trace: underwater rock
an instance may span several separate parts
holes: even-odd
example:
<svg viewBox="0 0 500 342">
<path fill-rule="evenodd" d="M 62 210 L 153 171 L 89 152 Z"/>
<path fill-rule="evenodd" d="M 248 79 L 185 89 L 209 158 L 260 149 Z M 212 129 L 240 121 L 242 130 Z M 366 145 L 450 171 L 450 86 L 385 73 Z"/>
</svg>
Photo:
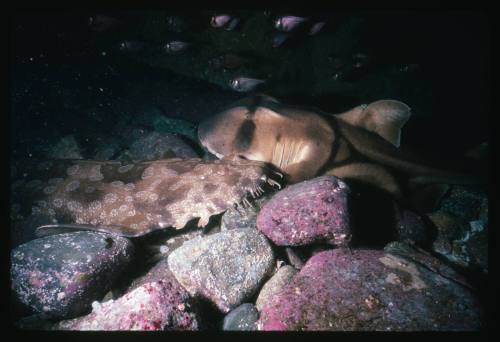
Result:
<svg viewBox="0 0 500 342">
<path fill-rule="evenodd" d="M 143 113 L 136 116 L 133 121 L 133 125 L 137 124 L 152 128 L 156 131 L 162 133 L 174 133 L 182 135 L 189 138 L 194 141 L 197 141 L 196 125 L 188 121 L 167 116 L 166 117 L 158 107 L 143 109 Z"/>
<path fill-rule="evenodd" d="M 129 264 L 133 255 L 134 249 L 130 241 L 121 237 L 98 233 L 81 231 L 73 233 L 54 235 L 34 240 L 19 246 L 11 251 L 11 286 L 16 295 L 21 302 L 36 312 L 43 313 L 52 318 L 69 318 L 88 312 L 93 301 L 101 299 L 111 287 L 113 283 Z"/>
<path fill-rule="evenodd" d="M 130 292 L 144 285 L 144 284 L 156 282 L 172 278 L 174 282 L 176 281 L 173 275 L 168 266 L 168 262 L 166 258 L 160 260 L 144 274 L 133 280 L 132 282 L 128 287 L 125 292 Z"/>
<path fill-rule="evenodd" d="M 178 230 L 174 232 L 170 231 L 161 231 L 156 234 L 146 237 L 140 242 L 136 242 L 143 248 L 144 252 L 145 264 L 149 264 L 157 262 L 161 259 L 166 259 L 173 251 L 181 246 L 185 242 L 199 236 L 203 236 L 203 230 L 201 230 L 197 227 L 190 227 L 182 230 Z"/>
<path fill-rule="evenodd" d="M 186 242 L 179 248 L 169 255 L 168 260 L 169 267 L 177 279 L 191 295 L 206 298 L 215 304 L 220 311 L 226 313 L 248 299 L 253 295 L 266 276 L 272 271 L 274 264 L 274 257 L 273 252 L 266 238 L 256 230 L 248 229 L 236 229 L 207 236 L 203 238 L 199 237 Z"/>
<path fill-rule="evenodd" d="M 221 231 L 225 231 L 233 229 L 242 229 L 249 228 L 256 229 L 256 222 L 257 216 L 259 212 L 262 207 L 270 198 L 270 196 L 265 196 L 255 200 L 253 203 L 253 206 L 243 208 L 241 207 L 228 209 L 222 216 L 221 221 Z"/>
<path fill-rule="evenodd" d="M 440 210 L 427 215 L 437 229 L 437 236 L 432 245 L 432 250 L 443 256 L 451 262 L 461 267 L 468 268 L 479 268 L 488 273 L 488 222 L 480 219 L 468 222 L 461 218 L 445 211 Z"/>
<path fill-rule="evenodd" d="M 480 330 L 480 314 L 479 303 L 468 289 L 450 279 L 404 257 L 377 250 L 350 250 L 342 248 L 323 252 L 312 257 L 302 269 L 284 289 L 270 300 L 260 312 L 259 330 L 373 330 L 380 331 L 397 330 L 404 331 L 427 330 Z"/>
<path fill-rule="evenodd" d="M 393 241 L 386 245 L 383 250 L 387 253 L 398 256 L 401 256 L 410 261 L 425 267 L 433 272 L 437 273 L 444 277 L 462 285 L 467 288 L 471 288 L 471 284 L 461 275 L 445 264 L 440 260 L 431 255 L 430 253 L 415 245 L 407 242 Z"/>
<path fill-rule="evenodd" d="M 222 330 L 227 331 L 252 331 L 257 330 L 257 322 L 259 317 L 259 313 L 253 304 L 249 303 L 245 303 L 232 310 L 224 317 Z"/>
<path fill-rule="evenodd" d="M 425 243 L 429 238 L 426 226 L 422 218 L 416 213 L 409 210 L 403 209 L 400 211 L 396 209 L 396 228 L 398 240 L 403 241 L 411 241 L 415 243 Z"/>
<path fill-rule="evenodd" d="M 441 202 L 440 210 L 454 215 L 466 221 L 471 221 L 477 218 L 481 209 L 484 199 L 487 199 L 487 194 L 482 191 L 476 190 L 466 186 L 454 185 L 447 196 Z"/>
<path fill-rule="evenodd" d="M 119 143 L 116 138 L 108 137 L 103 138 L 99 137 L 95 140 L 97 140 L 97 147 L 94 151 L 90 159 L 97 160 L 112 160 L 115 155 L 117 155 L 121 148 Z"/>
<path fill-rule="evenodd" d="M 190 146 L 178 136 L 174 134 L 168 133 L 151 132 L 135 141 L 131 145 L 129 151 L 130 157 L 134 160 L 152 160 L 174 158 L 176 157 L 181 158 L 195 158 L 200 157 L 191 146 Z"/>
<path fill-rule="evenodd" d="M 81 159 L 83 158 L 81 149 L 79 145 L 74 136 L 69 135 L 60 139 L 55 145 L 48 149 L 47 153 L 47 157 L 51 159 Z"/>
<path fill-rule="evenodd" d="M 199 330 L 199 324 L 197 314 L 193 313 L 191 309 L 192 304 L 188 294 L 172 277 L 161 280 L 145 283 L 116 300 L 112 300 L 102 303 L 94 302 L 92 312 L 88 315 L 74 319 L 60 322 L 54 326 L 52 330 Z"/>
<path fill-rule="evenodd" d="M 331 176 L 323 176 L 289 186 L 272 197 L 270 201 L 263 206 L 257 218 L 257 228 L 277 245 L 293 246 L 309 244 L 318 241 L 329 241 L 339 246 L 344 246 L 349 242 L 351 233 L 350 229 L 347 202 L 349 191 L 348 186 L 339 178 Z"/>
<path fill-rule="evenodd" d="M 439 210 L 427 215 L 437 229 L 437 236 L 435 241 L 433 242 L 432 249 L 443 256 L 451 262 L 461 267 L 479 270 L 484 273 L 488 273 L 488 198 L 485 192 L 472 190 L 468 188 L 456 186 L 452 190 L 450 194 L 443 203 Z"/>
<path fill-rule="evenodd" d="M 293 266 L 285 265 L 278 269 L 278 270 L 264 285 L 260 291 L 256 301 L 256 306 L 257 310 L 261 311 L 264 306 L 276 295 L 288 284 L 290 283 L 292 279 L 298 272 Z"/>
</svg>

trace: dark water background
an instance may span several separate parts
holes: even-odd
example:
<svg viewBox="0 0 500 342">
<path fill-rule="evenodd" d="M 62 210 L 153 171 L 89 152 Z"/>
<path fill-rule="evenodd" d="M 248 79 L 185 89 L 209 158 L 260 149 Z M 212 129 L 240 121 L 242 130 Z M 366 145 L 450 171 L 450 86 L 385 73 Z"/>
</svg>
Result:
<svg viewBox="0 0 500 342">
<path fill-rule="evenodd" d="M 147 107 L 160 107 L 165 115 L 196 122 L 244 95 L 201 79 L 189 78 L 166 69 L 151 66 L 137 58 L 113 52 L 120 39 L 134 37 L 131 33 L 150 19 L 151 14 L 142 12 L 110 13 L 126 21 L 125 28 L 111 34 L 89 31 L 88 22 L 90 12 L 36 12 L 32 13 L 18 13 L 12 17 L 10 61 L 10 93 L 11 97 L 10 130 L 13 157 L 26 157 L 33 153 L 33 146 L 56 141 L 62 136 L 72 134 L 82 142 L 83 148 L 92 143 L 95 135 L 107 133 L 123 114 L 134 115 Z M 405 101 L 412 109 L 414 115 L 405 128 L 403 134 L 403 144 L 432 162 L 446 166 L 468 168 L 462 160 L 464 150 L 488 140 L 489 66 L 489 35 L 487 17 L 478 13 L 431 13 L 351 13 L 330 16 L 335 24 L 324 35 L 333 34 L 348 18 L 362 17 L 363 23 L 353 36 L 346 36 L 346 41 L 356 39 L 363 52 L 376 58 L 375 68 L 361 82 L 361 91 L 352 91 L 348 97 L 333 92 L 312 96 L 306 90 L 280 96 L 286 101 L 303 105 L 312 105 L 331 112 L 338 112 L 368 101 L 386 97 Z M 401 78 L 384 71 L 391 67 L 404 64 L 418 65 L 418 72 Z M 301 46 L 295 46 L 299 56 Z M 137 35 L 144 40 L 144 34 Z"/>
</svg>

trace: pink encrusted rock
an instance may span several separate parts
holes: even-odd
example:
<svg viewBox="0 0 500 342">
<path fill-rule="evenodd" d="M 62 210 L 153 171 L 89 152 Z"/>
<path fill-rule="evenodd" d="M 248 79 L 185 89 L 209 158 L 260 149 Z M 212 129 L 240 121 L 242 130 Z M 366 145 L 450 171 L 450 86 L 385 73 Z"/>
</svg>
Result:
<svg viewBox="0 0 500 342">
<path fill-rule="evenodd" d="M 349 190 L 348 186 L 339 178 L 331 176 L 322 176 L 290 186 L 279 192 L 268 202 L 262 208 L 257 218 L 257 228 L 277 245 L 284 246 L 293 246 L 304 245 L 320 241 L 328 241 L 340 246 L 344 246 L 349 242 L 351 234 L 349 220 L 349 214 L 347 205 Z"/>
<path fill-rule="evenodd" d="M 192 311 L 192 304 L 186 291 L 172 278 L 146 283 L 114 301 L 110 300 L 101 304 L 96 301 L 93 305 L 93 311 L 88 315 L 75 319 L 63 321 L 54 326 L 53 330 L 199 330 L 198 316 Z"/>
<path fill-rule="evenodd" d="M 132 260 L 134 253 L 134 246 L 128 239 L 114 235 L 83 231 L 54 235 L 33 240 L 19 246 L 11 251 L 11 269 L 10 276 L 12 289 L 19 301 L 36 313 L 42 313 L 54 319 L 63 319 L 76 317 L 89 312 L 93 301 L 101 300 L 114 283 L 126 270 Z"/>
<path fill-rule="evenodd" d="M 258 325 L 260 330 L 373 330 L 381 331 L 392 330 L 406 331 L 427 330 L 480 330 L 480 314 L 479 303 L 469 289 L 442 274 L 450 275 L 451 269 L 443 272 L 444 265 L 440 265 L 440 272 L 434 272 L 423 264 L 414 262 L 400 255 L 391 254 L 380 250 L 350 250 L 342 248 L 322 252 L 310 258 L 304 267 L 282 291 L 271 299 L 262 309 Z"/>
</svg>

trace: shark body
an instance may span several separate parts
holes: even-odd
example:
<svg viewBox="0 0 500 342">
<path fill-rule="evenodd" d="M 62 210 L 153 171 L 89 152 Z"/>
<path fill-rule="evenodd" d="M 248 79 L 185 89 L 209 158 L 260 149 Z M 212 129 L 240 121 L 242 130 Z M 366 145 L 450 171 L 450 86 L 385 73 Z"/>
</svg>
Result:
<svg viewBox="0 0 500 342">
<path fill-rule="evenodd" d="M 467 183 L 471 180 L 466 176 L 453 174 L 424 165 L 414 160 L 400 150 L 401 129 L 411 116 L 411 109 L 405 104 L 395 100 L 382 100 L 359 106 L 341 114 L 330 114 L 318 110 L 286 105 L 273 98 L 265 96 L 258 96 L 243 99 L 199 124 L 198 135 L 203 146 L 219 158 L 235 153 L 247 159 L 271 163 L 285 173 L 289 183 L 295 183 L 321 175 L 330 175 L 367 184 L 389 193 L 397 199 L 402 199 L 406 189 L 422 185 L 437 184 L 443 186 L 434 186 L 433 191 L 438 198 L 449 188 L 443 184 Z"/>
</svg>

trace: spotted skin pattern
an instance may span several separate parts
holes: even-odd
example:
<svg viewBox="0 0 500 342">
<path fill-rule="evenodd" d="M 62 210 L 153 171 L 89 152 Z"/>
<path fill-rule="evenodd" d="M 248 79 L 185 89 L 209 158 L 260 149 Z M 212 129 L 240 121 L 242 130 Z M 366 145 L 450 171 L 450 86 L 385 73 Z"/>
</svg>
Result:
<svg viewBox="0 0 500 342">
<path fill-rule="evenodd" d="M 192 219 L 199 218 L 198 227 L 205 227 L 211 216 L 222 213 L 229 208 L 242 203 L 248 203 L 247 197 L 259 195 L 263 192 L 262 186 L 267 183 L 276 184 L 269 176 L 274 172 L 264 163 L 231 157 L 220 160 L 208 161 L 196 158 L 190 159 L 172 159 L 142 162 L 69 160 L 58 160 L 41 162 L 24 173 L 19 174 L 11 189 L 16 209 L 28 206 L 32 210 L 24 215 L 42 215 L 49 218 L 49 223 L 58 224 L 77 224 L 95 226 L 102 230 L 129 236 L 141 236 L 154 230 L 169 227 L 181 229 Z"/>
</svg>

